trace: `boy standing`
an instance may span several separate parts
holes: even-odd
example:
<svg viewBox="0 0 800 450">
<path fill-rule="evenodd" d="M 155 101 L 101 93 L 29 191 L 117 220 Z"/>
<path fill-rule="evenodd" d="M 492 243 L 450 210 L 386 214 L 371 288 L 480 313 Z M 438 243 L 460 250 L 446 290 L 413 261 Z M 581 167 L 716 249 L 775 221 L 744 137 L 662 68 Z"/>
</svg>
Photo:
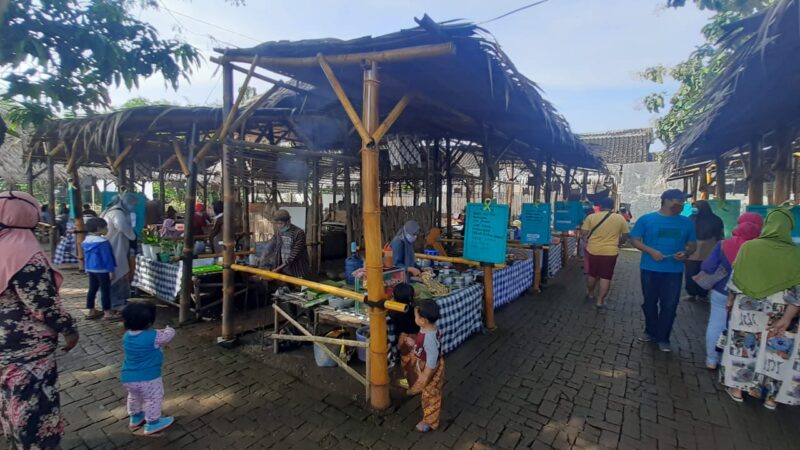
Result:
<svg viewBox="0 0 800 450">
<path fill-rule="evenodd" d="M 110 276 L 116 269 L 116 264 L 111 246 L 106 236 L 108 224 L 104 219 L 94 217 L 88 220 L 86 226 L 88 235 L 82 244 L 85 260 L 85 270 L 89 278 L 89 287 L 87 295 L 86 306 L 88 310 L 87 319 L 96 319 L 102 317 L 106 320 L 112 320 L 118 318 L 118 313 L 111 310 L 110 287 Z M 99 289 L 103 313 L 95 309 L 95 300 Z"/>
<path fill-rule="evenodd" d="M 421 400 L 424 418 L 417 424 L 416 429 L 424 433 L 438 428 L 440 419 L 444 370 L 444 361 L 442 352 L 441 337 L 438 329 L 435 324 L 439 317 L 439 308 L 437 303 L 433 300 L 419 302 L 415 308 L 415 322 L 420 328 L 420 332 L 416 335 L 413 354 L 415 361 L 415 371 L 408 376 L 411 387 L 408 391 L 409 396 L 421 393 Z"/>
</svg>

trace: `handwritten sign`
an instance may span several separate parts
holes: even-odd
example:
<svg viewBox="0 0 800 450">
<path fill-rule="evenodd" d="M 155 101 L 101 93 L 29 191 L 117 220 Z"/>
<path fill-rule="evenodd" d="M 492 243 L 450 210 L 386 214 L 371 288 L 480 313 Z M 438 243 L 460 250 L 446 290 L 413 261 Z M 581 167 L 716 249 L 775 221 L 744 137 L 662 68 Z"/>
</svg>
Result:
<svg viewBox="0 0 800 450">
<path fill-rule="evenodd" d="M 716 215 L 721 218 L 724 226 L 724 232 L 725 238 L 731 237 L 733 230 L 737 224 L 738 219 L 741 213 L 741 200 L 729 200 L 713 199 L 708 201 L 712 211 Z"/>
<path fill-rule="evenodd" d="M 577 229 L 577 223 L 573 214 L 567 202 L 555 202 L 554 213 L 554 229 L 557 231 L 571 231 Z"/>
<path fill-rule="evenodd" d="M 507 233 L 510 209 L 508 205 L 493 204 L 487 205 L 479 203 L 467 204 L 466 213 L 464 249 L 464 258 L 475 261 L 500 264 L 505 263 L 508 231 Z"/>
<path fill-rule="evenodd" d="M 549 245 L 551 242 L 551 205 L 548 203 L 540 203 L 536 204 L 526 203 L 522 204 L 521 219 L 522 224 L 521 237 L 521 241 L 526 244 L 543 245 Z"/>
</svg>

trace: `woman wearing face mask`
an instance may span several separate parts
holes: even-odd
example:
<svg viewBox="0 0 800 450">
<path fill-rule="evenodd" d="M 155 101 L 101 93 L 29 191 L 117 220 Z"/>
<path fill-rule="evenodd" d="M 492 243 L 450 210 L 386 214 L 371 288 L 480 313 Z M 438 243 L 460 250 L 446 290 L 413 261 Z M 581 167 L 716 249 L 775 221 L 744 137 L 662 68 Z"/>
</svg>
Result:
<svg viewBox="0 0 800 450">
<path fill-rule="evenodd" d="M 685 264 L 685 289 L 688 295 L 687 300 L 694 301 L 708 296 L 708 291 L 700 287 L 692 278 L 700 272 L 702 262 L 706 260 L 718 242 L 723 239 L 723 223 L 721 219 L 713 213 L 708 202 L 701 200 L 694 203 L 693 208 L 693 213 L 690 217 L 694 223 L 697 239 L 697 247 L 694 253 L 689 256 Z"/>
<path fill-rule="evenodd" d="M 306 247 L 306 236 L 304 231 L 291 223 L 290 213 L 286 209 L 281 209 L 274 213 L 272 220 L 274 232 L 272 248 L 274 248 L 273 261 L 276 266 L 273 271 L 295 277 L 307 279 L 310 274 L 310 266 L 308 254 Z"/>
<path fill-rule="evenodd" d="M 392 256 L 393 265 L 396 267 L 402 267 L 407 269 L 408 273 L 412 276 L 420 276 L 420 271 L 415 267 L 416 259 L 414 247 L 420 228 L 419 224 L 413 220 L 409 220 L 404 225 L 391 242 Z"/>
<path fill-rule="evenodd" d="M 136 196 L 126 192 L 120 196 L 116 196 L 109 205 L 108 209 L 102 214 L 102 218 L 108 223 L 108 232 L 106 236 L 112 247 L 116 264 L 116 269 L 111 278 L 111 300 L 112 308 L 119 310 L 126 304 L 130 294 L 130 285 L 128 275 L 130 271 L 129 258 L 131 247 L 131 242 L 135 241 L 136 237 L 131 220 L 131 214 L 136 208 L 138 201 Z M 112 318 L 118 320 L 122 317 L 117 310 Z"/>
</svg>

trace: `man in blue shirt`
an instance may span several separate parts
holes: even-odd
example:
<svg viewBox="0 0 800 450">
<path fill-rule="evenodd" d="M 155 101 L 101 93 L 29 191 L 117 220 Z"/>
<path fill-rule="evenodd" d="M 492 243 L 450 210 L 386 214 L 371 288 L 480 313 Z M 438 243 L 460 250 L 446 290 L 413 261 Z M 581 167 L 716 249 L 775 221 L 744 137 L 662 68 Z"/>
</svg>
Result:
<svg viewBox="0 0 800 450">
<path fill-rule="evenodd" d="M 655 341 L 663 352 L 671 352 L 669 340 L 680 296 L 683 270 L 683 263 L 696 247 L 696 237 L 694 225 L 690 219 L 681 215 L 686 200 L 689 195 L 677 189 L 670 189 L 661 194 L 661 208 L 657 211 L 644 215 L 639 218 L 630 234 L 632 245 L 642 252 L 640 267 L 642 288 L 644 300 L 642 307 L 645 318 L 645 332 L 639 339 L 644 342 Z"/>
</svg>

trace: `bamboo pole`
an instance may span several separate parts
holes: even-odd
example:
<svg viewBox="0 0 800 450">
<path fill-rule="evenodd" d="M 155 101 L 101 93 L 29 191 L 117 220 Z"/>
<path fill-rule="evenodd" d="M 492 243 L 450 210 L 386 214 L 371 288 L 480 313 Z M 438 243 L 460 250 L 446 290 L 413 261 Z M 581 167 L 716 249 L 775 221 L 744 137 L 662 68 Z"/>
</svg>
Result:
<svg viewBox="0 0 800 450">
<path fill-rule="evenodd" d="M 356 130 L 363 141 L 371 144 L 373 141 L 371 134 L 367 130 L 362 122 L 359 118 L 357 113 L 344 90 L 326 59 L 320 52 L 316 58 L 319 65 L 322 69 L 333 90 L 345 112 Z"/>
<path fill-rule="evenodd" d="M 233 184 L 233 156 L 230 146 L 223 144 L 222 151 L 223 214 L 223 283 L 222 332 L 221 341 L 228 341 L 233 340 L 234 334 L 232 311 L 235 292 L 235 275 L 231 267 L 234 263 L 235 258 L 234 251 L 234 226 L 235 194 Z M 233 75 L 230 65 L 223 65 L 223 115 L 227 116 L 226 123 L 228 127 L 235 113 L 235 106 L 233 102 Z M 200 151 L 211 147 L 208 141 Z M 227 132 L 227 126 L 223 125 L 221 132 Z M 194 163 L 198 161 L 199 154 L 194 157 Z M 241 99 L 243 91 L 240 91 L 239 95 Z"/>
<path fill-rule="evenodd" d="M 365 60 L 377 63 L 394 62 L 450 55 L 455 54 L 456 49 L 453 42 L 425 45 L 382 51 L 355 53 L 325 56 L 330 64 L 362 64 Z M 297 58 L 287 57 L 260 57 L 257 62 L 264 67 L 279 66 L 292 67 L 313 66 L 317 64 L 315 57 L 301 57 Z M 244 57 L 238 56 L 227 56 L 223 55 L 220 59 L 227 62 L 249 62 L 249 56 Z"/>
<path fill-rule="evenodd" d="M 416 258 L 434 261 L 443 262 L 447 262 L 455 264 L 459 264 L 473 266 L 480 266 L 483 264 L 479 262 L 458 257 L 451 257 L 447 256 L 431 255 L 419 253 L 415 253 Z M 504 264 L 493 264 L 492 266 L 496 268 L 503 268 L 507 266 Z"/>
<path fill-rule="evenodd" d="M 776 157 L 773 166 L 774 178 L 775 176 L 772 203 L 775 205 L 779 205 L 790 198 L 792 190 L 792 176 L 793 166 L 792 145 L 794 138 L 794 130 L 790 128 L 780 130 L 777 134 Z"/>
<path fill-rule="evenodd" d="M 66 146 L 64 142 L 60 142 L 51 150 L 52 151 L 46 152 L 46 156 L 49 157 L 55 157 L 55 156 L 66 148 Z"/>
<path fill-rule="evenodd" d="M 447 160 L 446 189 L 446 208 L 447 218 L 446 222 L 447 230 L 447 236 L 452 237 L 452 219 L 453 213 L 452 206 L 453 184 L 452 175 L 453 157 L 450 139 L 445 140 Z"/>
<path fill-rule="evenodd" d="M 301 336 L 278 334 L 271 337 L 274 339 L 299 342 L 307 342 L 336 345 L 338 346 L 343 345 L 353 347 L 368 348 L 368 342 L 356 341 L 344 339 L 331 338 L 320 336 L 311 335 L 305 336 Z"/>
<path fill-rule="evenodd" d="M 184 200 L 184 232 L 182 258 L 183 262 L 181 277 L 181 293 L 179 311 L 179 323 L 186 323 L 189 319 L 189 314 L 192 301 L 191 296 L 192 274 L 195 233 L 194 225 L 195 209 L 197 194 L 197 184 L 198 166 L 194 159 L 194 152 L 197 146 L 198 139 L 197 132 L 197 126 L 193 122 L 189 146 L 189 160 L 191 164 L 189 168 L 189 174 L 186 180 L 186 192 Z"/>
<path fill-rule="evenodd" d="M 312 182 L 311 217 L 309 231 L 309 237 L 313 240 L 309 243 L 312 244 L 311 250 L 312 276 L 315 277 L 319 274 L 321 261 L 320 232 L 321 227 L 320 206 L 321 201 L 320 194 L 319 171 L 319 160 L 317 159 L 312 162 Z"/>
<path fill-rule="evenodd" d="M 553 161 L 549 154 L 546 158 L 545 174 L 544 187 L 544 199 L 545 203 L 551 203 L 552 197 L 552 187 L 553 165 Z"/>
<path fill-rule="evenodd" d="M 230 92 L 224 92 L 222 96 L 229 96 L 228 103 L 223 105 L 223 114 L 226 118 L 221 127 L 217 129 L 213 136 L 207 140 L 201 149 L 195 156 L 195 162 L 198 162 L 204 158 L 206 153 L 210 150 L 214 143 L 225 139 L 233 123 L 250 81 L 255 70 L 257 57 L 253 61 L 245 79 L 239 90 L 235 101 L 233 101 L 233 81 L 232 66 L 229 64 L 223 66 L 223 73 L 227 72 L 230 79 Z M 225 151 L 225 145 L 223 145 L 223 154 Z M 223 78 L 223 86 L 226 82 Z"/>
<path fill-rule="evenodd" d="M 380 302 L 384 296 L 384 289 L 381 234 L 379 167 L 379 155 L 377 145 L 372 138 L 372 134 L 378 126 L 379 90 L 377 61 L 371 61 L 364 70 L 363 93 L 363 126 L 366 136 L 362 136 L 362 163 L 361 178 L 363 221 L 363 227 L 366 255 L 366 268 L 368 299 L 372 302 Z M 373 409 L 384 410 L 390 406 L 389 385 L 386 310 L 376 307 L 369 307 L 370 327 L 369 367 L 370 381 L 370 402 Z"/>
<path fill-rule="evenodd" d="M 131 142 L 125 147 L 121 153 L 117 156 L 112 165 L 111 170 L 116 172 L 122 164 L 133 149 L 134 142 Z"/>
<path fill-rule="evenodd" d="M 492 330 L 497 329 L 494 318 L 494 310 L 492 264 L 483 264 L 484 280 L 484 303 L 485 325 L 487 329 Z M 490 166 L 492 160 L 490 145 L 491 136 L 487 133 L 483 145 L 483 164 L 481 165 L 482 185 L 482 193 L 481 200 L 493 199 L 493 167 Z"/>
<path fill-rule="evenodd" d="M 73 206 L 73 218 L 75 227 L 76 245 L 76 254 L 78 261 L 79 270 L 84 270 L 85 264 L 83 249 L 82 244 L 85 239 L 86 228 L 83 220 L 81 187 L 77 163 L 72 163 L 70 175 L 72 179 L 73 189 L 71 193 Z"/>
<path fill-rule="evenodd" d="M 46 160 L 47 166 L 48 196 L 50 218 L 50 257 L 54 258 L 56 251 L 57 243 L 59 235 L 56 225 L 55 218 L 56 209 L 54 166 L 53 156 L 48 155 Z"/>
<path fill-rule="evenodd" d="M 178 162 L 185 177 L 190 177 L 191 170 L 187 162 L 182 153 L 182 150 L 180 144 L 177 140 L 172 141 L 172 142 L 175 155 Z M 196 164 L 193 158 L 190 159 Z"/>
<path fill-rule="evenodd" d="M 332 359 L 344 370 L 362 384 L 367 385 L 368 383 L 367 379 L 350 367 L 329 349 L 320 343 L 314 341 L 314 345 L 324 352 L 328 357 Z M 299 331 L 307 337 L 312 337 L 314 336 L 290 316 L 283 311 L 279 306 L 273 304 L 273 308 Z M 372 336 L 369 341 L 372 342 Z"/>
<path fill-rule="evenodd" d="M 354 218 L 351 209 L 351 203 L 352 199 L 351 190 L 351 165 L 345 165 L 344 170 L 344 206 L 346 213 L 346 224 L 345 222 L 348 249 L 354 240 L 353 223 Z"/>
<path fill-rule="evenodd" d="M 373 134 L 373 139 L 376 143 L 380 141 L 400 116 L 410 101 L 411 96 L 406 93 L 393 108 L 385 119 L 375 131 Z"/>
<path fill-rule="evenodd" d="M 726 179 L 725 174 L 726 162 L 720 155 L 716 159 L 716 189 L 715 194 L 717 198 L 722 200 L 726 199 Z"/>
</svg>

